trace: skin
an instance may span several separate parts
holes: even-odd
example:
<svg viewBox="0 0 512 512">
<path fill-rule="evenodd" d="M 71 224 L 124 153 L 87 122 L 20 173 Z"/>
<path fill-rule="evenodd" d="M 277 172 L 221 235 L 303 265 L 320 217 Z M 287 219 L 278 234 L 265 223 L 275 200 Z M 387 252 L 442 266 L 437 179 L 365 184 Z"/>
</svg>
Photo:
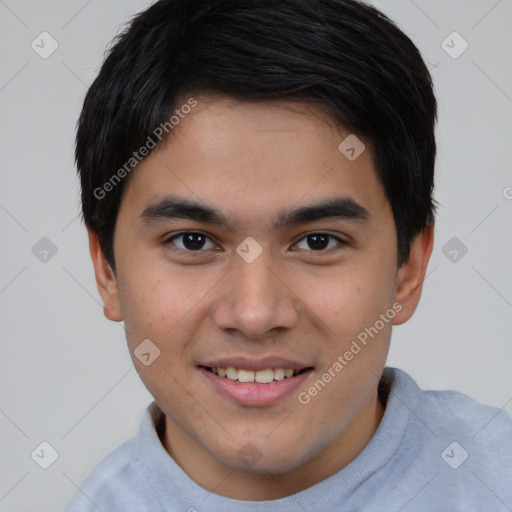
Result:
<svg viewBox="0 0 512 512">
<path fill-rule="evenodd" d="M 114 238 L 116 274 L 105 260 L 95 232 L 88 232 L 98 288 L 104 302 L 105 316 L 114 321 L 125 321 L 129 349 L 140 377 L 166 416 L 165 449 L 196 483 L 218 494 L 241 500 L 268 500 L 290 495 L 316 484 L 349 464 L 364 448 L 377 429 L 386 407 L 378 400 L 377 385 L 385 363 L 391 336 L 391 321 L 306 405 L 300 403 L 295 392 L 275 405 L 261 407 L 236 405 L 213 389 L 196 366 L 210 359 L 235 355 L 259 357 L 274 355 L 300 360 L 315 368 L 298 391 L 306 391 L 349 347 L 358 334 L 378 320 L 395 303 L 402 305 L 392 324 L 406 323 L 417 307 L 433 242 L 432 225 L 415 237 L 408 262 L 397 269 L 397 239 L 392 211 L 376 173 L 368 140 L 365 151 L 352 163 L 337 148 L 349 132 L 337 126 L 319 108 L 299 102 L 248 103 L 220 97 L 202 96 L 191 113 L 180 122 L 167 142 L 148 156 L 130 178 L 121 203 Z M 325 219 L 274 230 L 269 227 L 279 212 L 340 196 L 351 198 L 368 210 L 368 220 Z M 149 205 L 172 193 L 217 208 L 234 223 L 233 229 L 185 219 L 145 222 L 140 215 Z M 132 353 L 143 339 L 150 339 L 161 351 L 159 358 L 146 367 Z M 209 237 L 200 252 L 187 250 L 182 237 L 169 241 L 170 236 L 189 230 L 200 231 Z M 246 263 L 235 250 L 248 235 L 254 238 L 264 251 L 253 263 Z M 345 241 L 344 245 L 331 238 L 328 248 L 315 251 L 308 243 L 307 234 L 326 232 Z M 248 469 L 237 453 L 250 440 L 262 457 Z"/>
</svg>

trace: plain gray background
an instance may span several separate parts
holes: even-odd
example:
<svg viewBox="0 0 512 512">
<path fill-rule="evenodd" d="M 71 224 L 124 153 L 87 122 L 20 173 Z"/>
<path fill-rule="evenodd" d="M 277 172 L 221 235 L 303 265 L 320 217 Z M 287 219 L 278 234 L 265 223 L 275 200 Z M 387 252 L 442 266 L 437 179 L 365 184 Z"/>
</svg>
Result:
<svg viewBox="0 0 512 512">
<path fill-rule="evenodd" d="M 2 51 L 0 74 L 0 135 L 1 153 L 0 224 L 1 228 L 0 277 L 1 349 L 0 441 L 2 458 L 0 477 L 0 512 L 60 511 L 75 490 L 104 456 L 136 432 L 143 411 L 151 399 L 133 368 L 125 345 L 123 328 L 104 319 L 89 257 L 85 229 L 78 218 L 79 190 L 73 160 L 74 130 L 85 92 L 98 71 L 107 44 L 128 18 L 149 4 L 135 0 L 54 0 L 50 1 L 0 0 L 0 35 Z M 413 0 L 377 0 L 372 3 L 392 17 L 419 47 L 433 74 L 440 109 L 436 193 L 439 207 L 435 246 L 419 310 L 408 324 L 395 328 L 388 364 L 408 371 L 424 389 L 457 389 L 484 403 L 512 410 L 512 321 L 512 157 L 510 152 L 512 108 L 512 0 Z M 44 440 L 58 453 L 58 459 L 46 470 L 34 462 Z M 59 47 L 44 60 L 30 45 L 38 42 L 39 52 L 51 50 L 52 41 L 40 33 L 48 32 Z"/>
</svg>

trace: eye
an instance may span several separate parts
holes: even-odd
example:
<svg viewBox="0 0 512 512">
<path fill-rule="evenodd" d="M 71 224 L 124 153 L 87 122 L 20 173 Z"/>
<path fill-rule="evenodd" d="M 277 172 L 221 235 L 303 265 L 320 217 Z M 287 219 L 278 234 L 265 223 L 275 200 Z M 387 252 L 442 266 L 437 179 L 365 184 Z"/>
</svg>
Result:
<svg viewBox="0 0 512 512">
<path fill-rule="evenodd" d="M 314 252 L 326 252 L 332 248 L 331 239 L 338 243 L 337 244 L 342 246 L 348 244 L 338 237 L 327 233 L 311 233 L 300 239 L 302 240 L 293 247 L 302 250 L 308 250 L 310 249 Z M 308 246 L 304 247 L 304 242 Z M 303 247 L 299 246 L 303 243 Z"/>
<path fill-rule="evenodd" d="M 176 234 L 165 240 L 165 244 L 171 243 L 183 252 L 204 252 L 212 249 L 216 249 L 216 245 L 212 242 L 208 236 L 203 233 L 190 231 L 191 232 L 184 232 Z"/>
</svg>

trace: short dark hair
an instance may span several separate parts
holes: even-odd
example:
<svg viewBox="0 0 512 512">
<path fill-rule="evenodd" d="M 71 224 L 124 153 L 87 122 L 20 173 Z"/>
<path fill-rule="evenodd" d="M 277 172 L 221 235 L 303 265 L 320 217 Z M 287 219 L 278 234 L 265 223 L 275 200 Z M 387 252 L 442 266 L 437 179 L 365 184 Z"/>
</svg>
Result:
<svg viewBox="0 0 512 512">
<path fill-rule="evenodd" d="M 120 171 L 158 126 L 163 126 L 178 106 L 177 102 L 187 94 L 216 93 L 244 101 L 289 99 L 317 103 L 338 123 L 371 143 L 376 169 L 393 212 L 398 242 L 398 265 L 407 262 L 413 237 L 434 221 L 435 203 L 432 197 L 436 148 L 434 131 L 437 117 L 437 107 L 431 76 L 416 46 L 393 22 L 377 9 L 354 0 L 160 0 L 133 18 L 124 31 L 115 38 L 98 75 L 88 91 L 78 123 L 75 155 L 81 183 L 83 217 L 87 226 L 97 233 L 104 254 L 114 269 L 113 236 L 122 193 L 129 176 Z"/>
</svg>

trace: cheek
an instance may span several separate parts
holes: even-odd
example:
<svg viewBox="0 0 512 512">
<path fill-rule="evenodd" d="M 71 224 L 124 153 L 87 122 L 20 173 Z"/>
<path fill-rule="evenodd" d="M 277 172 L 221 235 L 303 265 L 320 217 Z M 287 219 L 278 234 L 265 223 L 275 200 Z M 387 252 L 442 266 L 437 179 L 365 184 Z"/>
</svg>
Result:
<svg viewBox="0 0 512 512">
<path fill-rule="evenodd" d="M 120 289 L 120 299 L 127 332 L 127 337 L 130 347 L 146 338 L 161 342 L 166 332 L 170 331 L 177 322 L 185 313 L 187 301 L 183 298 L 183 292 L 178 281 L 171 286 L 161 275 L 145 272 L 140 272 L 136 275 L 132 274 L 128 279 L 123 279 Z"/>
<path fill-rule="evenodd" d="M 179 347 L 178 339 L 186 339 L 188 332 L 194 325 L 194 319 L 203 308 L 204 297 L 207 291 L 211 289 L 219 279 L 218 275 L 213 272 L 208 274 L 202 273 L 200 278 L 196 268 L 181 268 L 179 272 L 173 269 L 167 264 L 159 262 L 154 262 L 142 267 L 138 267 L 138 271 L 131 274 L 124 272 L 128 279 L 121 279 L 120 298 L 126 326 L 128 343 L 131 348 L 143 339 L 148 338 L 153 340 L 165 351 L 176 351 Z"/>
<path fill-rule="evenodd" d="M 352 336 L 374 322 L 390 307 L 393 296 L 393 273 L 370 258 L 366 258 L 356 263 L 347 264 L 336 268 L 326 268 L 312 276 L 302 277 L 297 282 L 301 284 L 297 291 L 303 299 L 305 304 L 323 323 L 326 330 L 330 331 L 331 335 L 338 335 L 343 339 L 347 336 Z"/>
</svg>

